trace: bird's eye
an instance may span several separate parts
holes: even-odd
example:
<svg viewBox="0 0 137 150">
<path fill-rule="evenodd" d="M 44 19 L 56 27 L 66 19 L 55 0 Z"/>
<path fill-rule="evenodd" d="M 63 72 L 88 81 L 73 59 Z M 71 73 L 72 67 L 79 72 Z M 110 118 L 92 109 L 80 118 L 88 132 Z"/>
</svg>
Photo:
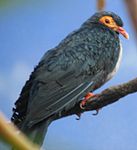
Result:
<svg viewBox="0 0 137 150">
<path fill-rule="evenodd" d="M 110 20 L 109 19 L 105 19 L 105 23 L 109 24 L 110 22 Z"/>
</svg>

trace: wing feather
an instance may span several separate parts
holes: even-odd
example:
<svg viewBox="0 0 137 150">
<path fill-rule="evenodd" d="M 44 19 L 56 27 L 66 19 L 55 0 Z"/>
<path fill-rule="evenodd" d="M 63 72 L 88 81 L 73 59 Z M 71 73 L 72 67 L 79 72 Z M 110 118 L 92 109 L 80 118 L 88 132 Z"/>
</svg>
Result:
<svg viewBox="0 0 137 150">
<path fill-rule="evenodd" d="M 41 88 L 42 89 L 38 91 L 38 93 L 37 97 L 33 98 L 31 105 L 32 109 L 33 108 L 27 116 L 27 120 L 29 120 L 28 126 L 32 126 L 37 123 L 54 114 L 59 113 L 63 110 L 65 110 L 69 109 L 78 101 L 78 97 L 80 96 L 84 96 L 84 94 L 89 87 L 94 83 L 91 82 L 89 83 L 82 83 L 75 87 L 73 86 L 70 90 L 70 88 L 64 91 L 63 89 L 62 92 L 62 98 L 60 95 L 58 96 L 60 88 L 55 92 L 54 93 L 54 97 L 52 96 L 52 92 L 48 93 L 50 94 L 45 93 L 47 97 L 45 99 L 45 95 L 44 97 L 38 96 L 41 93 L 45 92 L 45 90 Z M 35 100 L 37 103 L 37 107 L 33 106 L 35 105 Z M 48 100 L 48 101 L 46 104 L 46 100 Z M 48 102 L 51 102 L 50 105 Z M 37 100 L 40 99 L 40 101 Z"/>
<path fill-rule="evenodd" d="M 97 74 L 99 74 L 99 79 L 103 82 L 105 82 L 105 78 L 108 73 L 112 71 L 115 66 L 118 56 L 118 52 L 114 49 L 120 42 L 116 42 L 113 34 L 107 34 L 111 31 L 104 31 L 104 29 L 94 27 L 92 28 L 81 28 L 66 37 L 58 46 L 51 50 L 46 53 L 41 60 L 39 64 L 35 69 L 30 78 L 23 89 L 19 98 L 16 103 L 16 109 L 14 110 L 13 119 L 14 122 L 25 119 L 30 126 L 34 125 L 40 121 L 56 113 L 58 113 L 65 109 L 69 109 L 77 102 L 78 98 L 84 96 L 85 92 L 92 90 L 92 83 L 96 82 L 96 87 L 98 87 L 103 83 L 99 84 L 96 78 Z M 105 75 L 102 79 L 102 73 L 105 69 Z M 97 33 L 103 33 L 99 37 Z M 111 46 L 106 48 L 106 44 Z M 117 50 L 119 51 L 119 47 L 117 46 Z M 105 38 L 108 36 L 109 35 L 109 38 Z M 18 117 L 15 116 L 18 114 Z"/>
</svg>

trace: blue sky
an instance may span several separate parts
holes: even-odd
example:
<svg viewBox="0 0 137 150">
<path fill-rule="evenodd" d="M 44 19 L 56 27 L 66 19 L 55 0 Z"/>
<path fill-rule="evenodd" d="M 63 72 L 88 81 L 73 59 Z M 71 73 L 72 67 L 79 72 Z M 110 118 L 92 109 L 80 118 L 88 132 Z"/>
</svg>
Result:
<svg viewBox="0 0 137 150">
<path fill-rule="evenodd" d="M 4 6 L 0 8 L 0 78 L 0 110 L 4 112 L 9 119 L 11 115 L 11 109 L 20 92 L 22 87 L 29 76 L 29 75 L 44 53 L 48 50 L 56 46 L 67 34 L 76 29 L 88 18 L 96 11 L 96 1 L 88 0 L 83 1 L 79 0 L 45 0 L 47 1 L 41 0 L 37 1 L 35 0 L 21 1 L 13 0 L 12 4 Z M 48 150 L 55 150 L 59 149 L 64 150 L 76 149 L 83 150 L 81 149 L 92 150 L 107 150 L 105 149 L 114 150 L 137 150 L 137 132 L 136 128 L 137 124 L 137 117 L 136 113 L 137 107 L 137 94 L 132 94 L 122 99 L 118 102 L 102 109 L 97 117 L 92 116 L 92 112 L 84 113 L 80 121 L 76 121 L 74 116 L 69 117 L 53 122 L 49 128 L 44 145 Z M 116 76 L 110 81 L 97 91 L 98 92 L 110 86 L 125 82 L 137 76 L 137 70 L 136 72 L 137 64 L 136 60 L 137 58 L 137 48 L 134 31 L 125 5 L 122 0 L 116 1 L 108 0 L 107 3 L 106 10 L 113 11 L 121 16 L 124 22 L 125 26 L 124 26 L 130 36 L 130 40 L 127 40 L 120 36 L 123 46 L 123 59 L 119 70 Z"/>
</svg>

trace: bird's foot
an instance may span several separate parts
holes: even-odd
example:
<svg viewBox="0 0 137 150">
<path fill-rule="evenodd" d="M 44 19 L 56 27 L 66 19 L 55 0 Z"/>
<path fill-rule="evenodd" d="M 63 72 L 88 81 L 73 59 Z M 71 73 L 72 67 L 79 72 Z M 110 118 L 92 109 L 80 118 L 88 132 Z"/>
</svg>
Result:
<svg viewBox="0 0 137 150">
<path fill-rule="evenodd" d="M 80 104 L 80 108 L 84 110 L 85 108 L 85 106 L 87 102 L 89 99 L 90 98 L 96 97 L 97 95 L 90 92 L 88 93 L 87 94 L 81 102 Z M 94 115 L 98 115 L 100 109 L 96 109 L 96 112 L 92 114 Z M 77 115 L 79 118 L 76 120 L 79 120 L 80 119 L 81 115 L 80 113 L 80 117 L 79 115 Z"/>
<path fill-rule="evenodd" d="M 80 107 L 81 109 L 85 109 L 85 107 L 84 107 L 89 99 L 90 98 L 95 96 L 97 96 L 90 92 L 88 93 L 87 93 L 83 100 L 80 102 Z"/>
<path fill-rule="evenodd" d="M 93 97 L 94 95 L 94 94 L 90 92 L 88 93 L 87 94 L 84 98 L 80 103 L 80 108 L 84 110 L 85 108 L 83 107 L 87 104 L 86 103 L 90 97 Z M 81 113 L 80 113 L 75 114 L 79 117 L 76 118 L 76 120 L 80 120 L 81 118 Z"/>
</svg>

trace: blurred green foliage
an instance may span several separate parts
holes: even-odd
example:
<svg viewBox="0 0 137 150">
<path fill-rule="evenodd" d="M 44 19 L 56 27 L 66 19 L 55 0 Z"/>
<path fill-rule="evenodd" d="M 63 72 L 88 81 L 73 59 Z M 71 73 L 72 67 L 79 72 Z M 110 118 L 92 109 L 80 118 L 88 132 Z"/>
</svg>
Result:
<svg viewBox="0 0 137 150">
<path fill-rule="evenodd" d="M 0 8 L 4 8 L 7 7 L 5 8 L 9 7 L 14 6 L 12 5 L 18 4 L 24 1 L 20 0 L 0 0 Z"/>
<path fill-rule="evenodd" d="M 54 3 L 58 1 L 54 0 L 38 0 L 40 1 L 36 0 L 0 0 L 0 10 L 9 11 L 7 10 L 15 9 L 20 6 L 27 5 L 32 5 L 38 7 L 39 6 L 43 6 L 43 5 L 47 7 L 48 5 L 53 3 L 54 1 Z"/>
</svg>

